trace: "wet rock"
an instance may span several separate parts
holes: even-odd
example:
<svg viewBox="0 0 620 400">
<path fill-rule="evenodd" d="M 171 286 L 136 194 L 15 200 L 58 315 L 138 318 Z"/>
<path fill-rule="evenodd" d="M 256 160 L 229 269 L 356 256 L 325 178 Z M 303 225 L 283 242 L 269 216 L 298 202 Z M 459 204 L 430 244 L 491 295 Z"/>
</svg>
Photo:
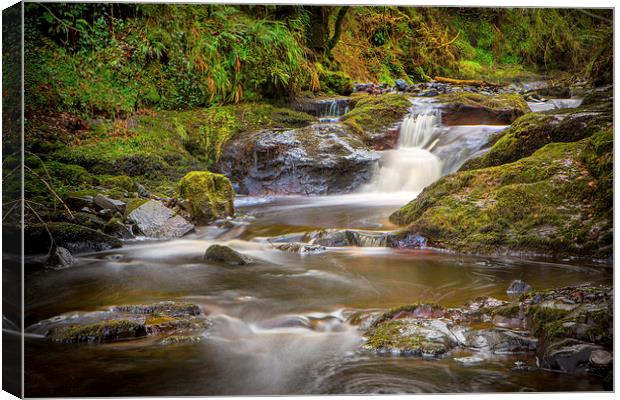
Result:
<svg viewBox="0 0 620 400">
<path fill-rule="evenodd" d="M 141 338 L 147 336 L 167 334 L 168 335 L 177 335 L 183 332 L 191 332 L 203 330 L 210 327 L 210 323 L 197 305 L 189 303 L 167 301 L 158 303 L 142 305 L 122 305 L 113 307 L 108 310 L 84 313 L 75 312 L 45 320 L 27 328 L 27 331 L 35 333 L 44 333 L 50 340 L 61 343 L 102 343 Z"/>
<path fill-rule="evenodd" d="M 106 223 L 103 219 L 96 215 L 86 212 L 78 212 L 73 214 L 73 220 L 66 221 L 87 227 L 96 230 L 103 230 Z"/>
<path fill-rule="evenodd" d="M 303 241 L 313 244 L 329 247 L 346 247 L 350 246 L 361 247 L 396 247 L 397 243 L 395 235 L 390 232 L 381 232 L 353 230 L 325 229 L 323 230 L 309 232 L 304 236 Z"/>
<path fill-rule="evenodd" d="M 165 346 L 173 345 L 175 344 L 179 344 L 198 343 L 202 341 L 202 336 L 191 336 L 177 335 L 173 335 L 166 338 L 160 342 L 160 345 Z"/>
<path fill-rule="evenodd" d="M 613 355 L 608 351 L 599 349 L 591 352 L 589 360 L 590 367 L 600 369 L 606 369 L 611 367 L 613 363 Z"/>
<path fill-rule="evenodd" d="M 276 244 L 273 247 L 279 250 L 303 254 L 308 254 L 308 253 L 312 254 L 324 252 L 327 249 L 321 245 L 315 245 L 297 242 L 292 243 L 288 243 Z"/>
<path fill-rule="evenodd" d="M 64 326 L 52 329 L 47 335 L 52 341 L 60 343 L 102 343 L 127 339 L 139 338 L 148 335 L 144 323 L 132 320 L 120 319 L 118 320 L 109 320 L 83 325 L 76 325 Z"/>
<path fill-rule="evenodd" d="M 512 94 L 496 95 L 489 96 L 479 93 L 461 92 L 463 93 L 453 93 L 440 96 L 440 100 L 442 103 L 442 122 L 446 125 L 464 125 L 491 124 L 507 125 L 511 123 L 520 116 L 529 112 L 529 107 L 523 98 L 519 95 Z"/>
<path fill-rule="evenodd" d="M 116 218 L 112 218 L 106 224 L 104 228 L 104 232 L 109 235 L 116 237 L 120 239 L 130 239 L 135 238 L 131 231 L 120 219 Z"/>
<path fill-rule="evenodd" d="M 526 332 L 518 332 L 506 329 L 496 328 L 492 329 L 486 329 L 470 331 L 465 334 L 467 346 L 481 350 L 491 351 L 495 354 L 518 354 L 536 351 L 538 347 L 538 340 L 532 337 Z"/>
<path fill-rule="evenodd" d="M 46 266 L 53 268 L 58 269 L 66 268 L 72 265 L 76 261 L 70 251 L 65 248 L 61 247 L 56 247 L 52 254 L 47 258 Z"/>
<path fill-rule="evenodd" d="M 210 246 L 206 251 L 204 255 L 203 260 L 205 261 L 235 265 L 244 265 L 252 263 L 255 261 L 250 257 L 244 255 L 238 252 L 227 246 L 214 244 Z"/>
<path fill-rule="evenodd" d="M 566 339 L 555 343 L 548 347 L 540 359 L 540 363 L 542 368 L 554 370 L 572 374 L 579 373 L 584 373 L 588 371 L 591 354 L 595 351 L 604 351 L 602 347 L 589 343 L 587 343 L 572 339 Z"/>
<path fill-rule="evenodd" d="M 202 314 L 202 311 L 198 305 L 192 303 L 182 302 L 164 301 L 160 303 L 136 305 L 126 305 L 114 306 L 111 310 L 118 313 L 139 314 L 147 314 L 166 315 L 175 317 L 184 316 L 197 316 Z"/>
<path fill-rule="evenodd" d="M 234 191 L 231 183 L 224 175 L 212 173 L 207 171 L 192 171 L 185 175 L 179 182 L 179 195 L 190 203 L 190 210 L 193 220 L 201 224 L 206 224 L 217 218 L 226 217 L 234 215 Z"/>
<path fill-rule="evenodd" d="M 532 288 L 528 284 L 523 281 L 519 280 L 513 280 L 507 289 L 506 293 L 509 295 L 514 296 L 519 296 L 525 293 L 528 293 L 532 291 Z"/>
<path fill-rule="evenodd" d="M 403 80 L 401 79 L 399 79 L 395 81 L 395 85 L 394 88 L 399 91 L 407 91 L 408 87 L 407 83 Z"/>
<path fill-rule="evenodd" d="M 351 129 L 340 124 L 316 124 L 305 128 L 278 131 L 274 130 L 265 130 L 230 141 L 225 147 L 218 168 L 238 185 L 238 191 L 252 195 L 275 194 L 330 194 L 352 191 L 370 180 L 374 163 L 379 159 L 379 154 L 371 150 Z"/>
<path fill-rule="evenodd" d="M 180 237 L 194 230 L 194 226 L 179 215 L 174 215 L 174 212 L 156 200 L 150 200 L 136 208 L 128 214 L 128 218 L 145 236 L 162 239 L 168 239 Z"/>
<path fill-rule="evenodd" d="M 137 192 L 139 197 L 144 198 L 148 198 L 152 195 L 151 194 L 143 185 L 139 184 L 138 184 L 137 188 L 138 192 Z"/>
<path fill-rule="evenodd" d="M 122 246 L 122 242 L 116 238 L 105 234 L 99 231 L 75 224 L 62 222 L 52 222 L 54 223 L 26 225 L 24 232 L 25 254 L 47 253 L 52 245 L 50 234 L 54 238 L 54 242 L 57 246 L 66 248 L 73 254 L 88 252 L 107 250 L 120 247 Z"/>
<path fill-rule="evenodd" d="M 101 194 L 98 194 L 94 199 L 94 204 L 104 210 L 111 210 L 120 212 L 124 214 L 126 203 L 119 200 L 112 199 L 108 197 Z"/>
<path fill-rule="evenodd" d="M 92 209 L 94 204 L 92 196 L 86 196 L 80 197 L 74 196 L 76 197 L 69 197 L 64 199 L 65 204 L 72 210 L 80 210 L 86 207 Z"/>
</svg>

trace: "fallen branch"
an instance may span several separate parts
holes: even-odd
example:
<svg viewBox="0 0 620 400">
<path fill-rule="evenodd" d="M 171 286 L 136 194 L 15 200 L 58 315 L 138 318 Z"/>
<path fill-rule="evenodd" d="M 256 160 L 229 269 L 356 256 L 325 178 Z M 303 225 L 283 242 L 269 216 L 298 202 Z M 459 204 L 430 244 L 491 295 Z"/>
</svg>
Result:
<svg viewBox="0 0 620 400">
<path fill-rule="evenodd" d="M 481 80 L 464 80 L 444 77 L 436 76 L 434 80 L 441 83 L 445 83 L 455 85 L 463 86 L 486 87 L 499 87 L 500 85 L 492 83 Z"/>
</svg>

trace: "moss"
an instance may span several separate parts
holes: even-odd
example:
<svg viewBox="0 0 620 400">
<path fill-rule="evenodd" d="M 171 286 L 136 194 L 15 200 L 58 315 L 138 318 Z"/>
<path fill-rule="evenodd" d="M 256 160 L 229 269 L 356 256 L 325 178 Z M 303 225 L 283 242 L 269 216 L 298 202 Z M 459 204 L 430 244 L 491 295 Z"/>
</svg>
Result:
<svg viewBox="0 0 620 400">
<path fill-rule="evenodd" d="M 372 323 L 373 326 L 377 326 L 387 321 L 404 317 L 413 315 L 417 310 L 424 308 L 424 314 L 431 314 L 443 311 L 443 308 L 437 305 L 433 304 L 428 304 L 416 303 L 414 304 L 409 304 L 396 307 L 389 310 L 384 313 Z"/>
<path fill-rule="evenodd" d="M 562 332 L 558 332 L 563 329 L 562 324 L 566 322 L 565 318 L 569 315 L 571 311 L 560 308 L 556 308 L 548 306 L 534 305 L 527 308 L 526 315 L 530 327 L 533 334 L 539 337 L 543 336 L 545 337 L 560 336 Z"/>
<path fill-rule="evenodd" d="M 593 143 L 608 143 L 610 131 L 602 131 L 579 142 L 548 144 L 530 156 L 509 164 L 472 171 L 463 171 L 443 178 L 427 188 L 414 200 L 389 217 L 392 222 L 407 226 L 407 231 L 427 238 L 429 245 L 471 253 L 527 253 L 605 258 L 611 254 L 612 219 L 609 212 L 597 207 L 610 192 L 612 182 L 608 179 L 595 180 L 580 158 L 596 147 Z M 599 158 L 610 157 L 611 149 L 609 144 L 601 147 Z M 608 173 L 601 176 L 611 176 L 611 165 L 608 158 L 601 168 Z"/>
<path fill-rule="evenodd" d="M 51 340 L 62 343 L 102 343 L 111 341 L 141 337 L 147 334 L 144 324 L 137 321 L 120 319 L 122 320 L 111 320 L 98 322 L 85 325 L 75 325 L 52 329 L 48 334 Z"/>
<path fill-rule="evenodd" d="M 137 190 L 137 186 L 133 180 L 133 179 L 125 175 L 119 175 L 115 176 L 109 175 L 98 176 L 99 183 L 104 187 L 109 188 L 119 188 L 129 192 L 135 191 Z"/>
<path fill-rule="evenodd" d="M 339 71 L 324 71 L 320 76 L 320 83 L 321 91 L 328 93 L 333 93 L 346 96 L 352 94 L 354 87 L 354 83 L 350 76 L 343 72 Z"/>
<path fill-rule="evenodd" d="M 458 106 L 467 106 L 477 108 L 482 108 L 498 112 L 507 110 L 512 111 L 518 116 L 526 114 L 530 112 L 529 107 L 521 95 L 517 94 L 486 95 L 479 93 L 475 93 L 464 91 L 445 94 L 437 96 L 438 100 L 443 103 Z"/>
<path fill-rule="evenodd" d="M 389 321 L 375 326 L 366 333 L 367 341 L 365 345 L 376 350 L 382 349 L 389 350 L 393 349 L 414 350 L 419 349 L 422 339 L 420 336 L 404 336 L 402 333 L 404 329 L 405 325 L 402 321 Z"/>
<path fill-rule="evenodd" d="M 179 195 L 190 202 L 192 211 L 192 218 L 199 223 L 207 223 L 216 218 L 234 215 L 234 191 L 231 183 L 224 175 L 212 173 L 207 171 L 191 171 L 179 181 Z"/>
<path fill-rule="evenodd" d="M 125 208 L 125 212 L 124 216 L 126 219 L 128 215 L 134 210 L 149 201 L 149 199 L 136 198 L 128 201 Z"/>
<path fill-rule="evenodd" d="M 508 128 L 499 135 L 493 138 L 491 149 L 482 157 L 471 160 L 463 166 L 461 170 L 481 168 L 509 163 L 530 155 L 545 145 L 552 142 L 570 142 L 577 141 L 590 136 L 595 132 L 611 125 L 612 120 L 611 109 L 598 109 L 580 108 L 572 111 L 564 111 L 560 114 L 548 114 L 530 113 L 518 119 Z"/>
<path fill-rule="evenodd" d="M 520 307 L 519 304 L 508 304 L 510 305 L 503 306 L 496 308 L 491 311 L 491 315 L 497 315 L 510 318 L 514 318 L 518 317 L 520 311 Z"/>
<path fill-rule="evenodd" d="M 395 94 L 386 94 L 377 96 L 358 96 L 355 100 L 355 108 L 341 118 L 341 121 L 352 128 L 364 139 L 369 140 L 372 134 L 381 132 L 401 121 L 411 107 L 411 103 L 406 96 Z"/>
</svg>

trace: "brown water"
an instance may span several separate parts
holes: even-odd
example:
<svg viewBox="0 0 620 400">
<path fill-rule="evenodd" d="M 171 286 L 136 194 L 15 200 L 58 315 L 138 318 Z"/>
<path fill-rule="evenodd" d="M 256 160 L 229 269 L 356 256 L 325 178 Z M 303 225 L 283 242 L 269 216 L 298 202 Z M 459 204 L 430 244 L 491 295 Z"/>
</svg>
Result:
<svg viewBox="0 0 620 400">
<path fill-rule="evenodd" d="M 293 197 L 237 200 L 237 211 L 250 216 L 247 224 L 225 232 L 214 227 L 204 228 L 186 238 L 167 242 L 137 241 L 117 250 L 82 256 L 73 267 L 59 271 L 32 273 L 26 276 L 26 326 L 56 315 L 79 310 L 95 310 L 119 304 L 175 300 L 196 302 L 208 312 L 213 323 L 200 343 L 161 346 L 153 339 L 101 345 L 57 345 L 33 334 L 26 339 L 26 396 L 211 395 L 268 394 L 471 392 L 602 390 L 600 379 L 586 376 L 577 378 L 545 371 L 512 372 L 516 360 L 536 365 L 531 356 L 502 356 L 483 354 L 484 361 L 473 365 L 460 364 L 453 358 L 470 355 L 466 352 L 449 354 L 438 360 L 379 356 L 360 351 L 361 333 L 345 322 L 344 315 L 350 310 L 384 308 L 420 301 L 456 306 L 480 295 L 506 298 L 505 290 L 513 279 L 522 279 L 537 289 L 590 282 L 611 284 L 612 270 L 598 266 L 575 265 L 561 259 L 554 262 L 508 258 L 461 256 L 429 250 L 404 250 L 380 248 L 329 248 L 326 253 L 301 255 L 274 250 L 265 239 L 275 236 L 323 228 L 393 229 L 386 217 L 414 197 L 416 193 L 374 193 L 366 189 L 363 194 L 317 198 Z M 436 130 L 450 140 L 429 139 L 438 154 L 473 154 L 493 129 L 453 127 L 453 131 Z M 217 241 L 262 261 L 253 265 L 228 267 L 205 263 L 201 259 L 207 247 Z M 446 174 L 464 161 L 458 157 L 441 166 Z"/>
<path fill-rule="evenodd" d="M 425 250 L 403 250 L 376 248 L 334 248 L 322 254 L 304 255 L 280 252 L 250 238 L 327 226 L 331 222 L 343 227 L 387 228 L 381 221 L 390 207 L 372 207 L 362 201 L 344 204 L 351 196 L 326 199 L 287 198 L 239 209 L 256 217 L 250 225 L 233 233 L 244 239 L 226 241 L 230 246 L 263 261 L 259 264 L 240 267 L 209 266 L 199 259 L 220 232 L 207 228 L 185 239 L 166 242 L 137 242 L 118 250 L 81 257 L 78 265 L 61 271 L 37 273 L 27 276 L 26 325 L 63 313 L 78 310 L 93 310 L 120 303 L 142 303 L 170 299 L 196 302 L 210 312 L 214 323 L 201 343 L 163 347 L 150 340 L 101 345 L 57 345 L 38 338 L 26 339 L 26 384 L 28 396 L 204 395 L 235 394 L 466 392 L 477 391 L 506 391 L 601 390 L 599 379 L 589 377 L 573 378 L 549 372 L 511 372 L 514 362 L 522 359 L 534 366 L 534 360 L 515 356 L 488 356 L 483 363 L 467 366 L 455 362 L 453 354 L 439 360 L 376 356 L 356 350 L 362 339 L 356 329 L 342 322 L 342 312 L 351 309 L 384 308 L 417 301 L 430 301 L 446 305 L 458 305 L 476 296 L 485 295 L 506 298 L 505 290 L 512 279 L 523 279 L 537 289 L 587 282 L 611 283 L 611 272 L 606 268 L 503 258 L 460 256 Z M 322 322 L 320 331 L 302 327 L 278 328 L 278 321 L 306 318 Z"/>
</svg>

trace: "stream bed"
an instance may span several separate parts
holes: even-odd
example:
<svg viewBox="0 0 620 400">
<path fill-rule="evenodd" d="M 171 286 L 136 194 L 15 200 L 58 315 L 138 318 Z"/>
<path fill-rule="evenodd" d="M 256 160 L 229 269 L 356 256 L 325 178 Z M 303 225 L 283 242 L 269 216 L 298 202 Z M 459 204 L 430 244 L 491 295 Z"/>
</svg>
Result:
<svg viewBox="0 0 620 400">
<path fill-rule="evenodd" d="M 116 250 L 81 255 L 74 266 L 60 271 L 31 273 L 26 276 L 25 319 L 26 327 L 44 319 L 78 310 L 93 311 L 119 304 L 143 304 L 166 300 L 187 301 L 201 306 L 213 325 L 202 334 L 201 341 L 164 346 L 150 339 L 94 345 L 54 344 L 34 334 L 25 339 L 26 396 L 239 395 L 454 392 L 580 391 L 601 390 L 601 378 L 586 376 L 573 379 L 561 374 L 539 370 L 513 371 L 517 361 L 536 366 L 532 355 L 485 355 L 480 362 L 464 363 L 458 359 L 471 354 L 460 351 L 435 359 L 380 355 L 359 350 L 363 340 L 360 330 L 346 322 L 346 316 L 356 310 L 383 309 L 421 301 L 456 307 L 480 295 L 507 300 L 506 289 L 512 280 L 520 279 L 537 289 L 585 283 L 612 284 L 612 269 L 573 263 L 568 260 L 545 260 L 457 255 L 430 249 L 402 249 L 375 247 L 331 247 L 319 254 L 288 253 L 274 249 L 267 239 L 277 236 L 326 228 L 343 228 L 385 231 L 394 229 L 387 216 L 411 200 L 429 183 L 458 169 L 467 158 L 479 151 L 489 135 L 505 127 L 491 126 L 443 127 L 430 111 L 411 116 L 410 135 L 401 134 L 401 147 L 385 152 L 372 181 L 357 193 L 337 196 L 237 197 L 236 208 L 244 222 L 227 230 L 214 227 L 199 227 L 195 233 L 173 241 L 135 240 Z M 260 261 L 254 264 L 230 267 L 201 261 L 205 250 L 213 243 L 225 244 Z M 393 171 L 402 171 L 404 164 L 421 173 L 403 178 Z"/>
</svg>

